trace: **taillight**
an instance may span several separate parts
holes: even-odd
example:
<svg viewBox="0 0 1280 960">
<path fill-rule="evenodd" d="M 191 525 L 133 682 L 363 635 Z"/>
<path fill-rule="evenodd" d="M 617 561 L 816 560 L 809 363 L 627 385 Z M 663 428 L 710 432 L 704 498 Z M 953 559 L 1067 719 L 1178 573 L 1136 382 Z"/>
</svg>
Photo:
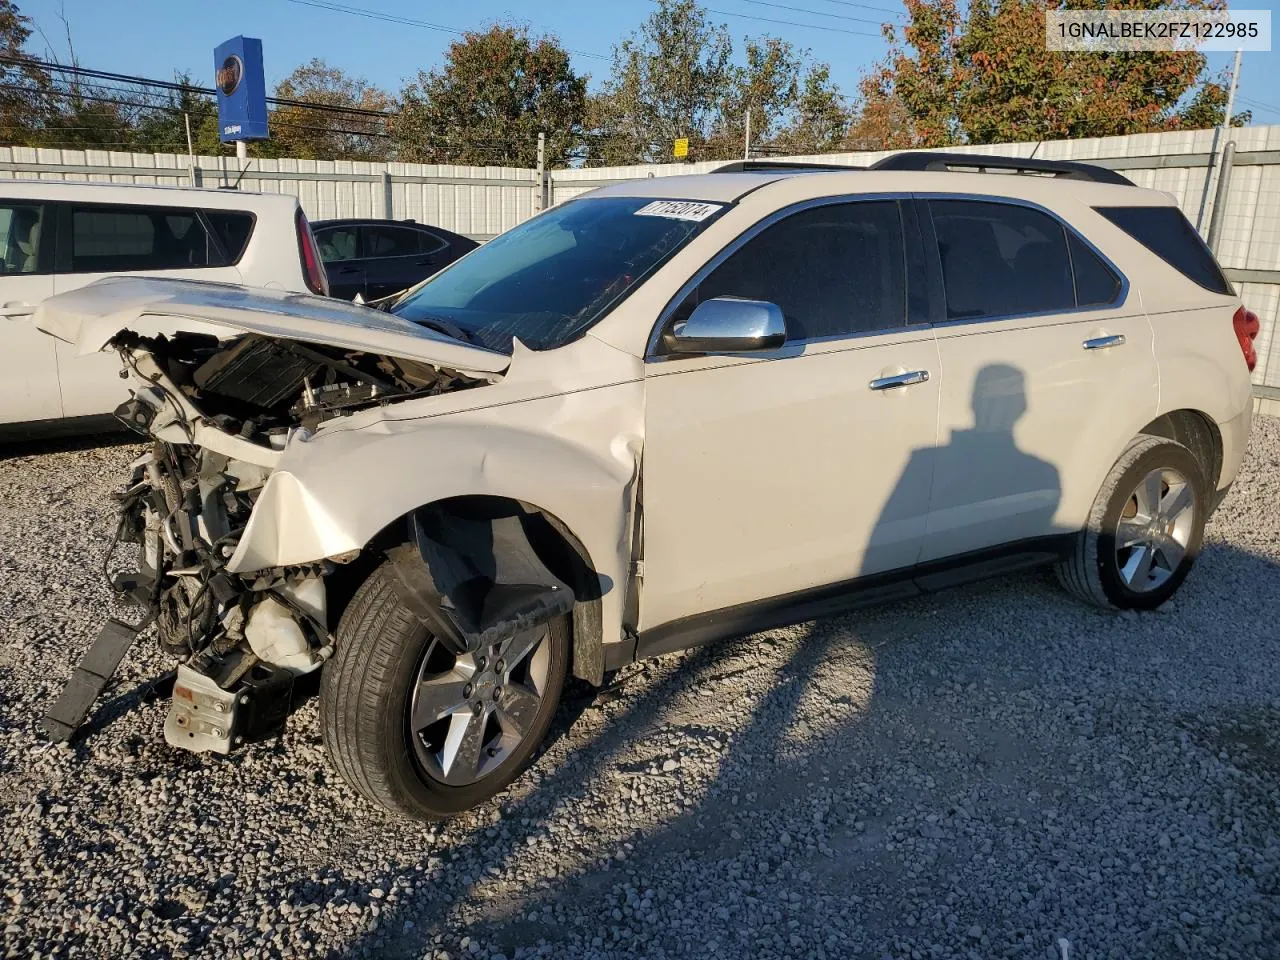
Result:
<svg viewBox="0 0 1280 960">
<path fill-rule="evenodd" d="M 318 248 L 308 220 L 300 208 L 295 217 L 298 243 L 306 286 L 314 293 L 324 296 L 329 296 L 329 287 L 326 273 L 321 264 Z"/>
<path fill-rule="evenodd" d="M 1233 315 L 1233 327 L 1248 369 L 1251 373 L 1256 368 L 1257 356 L 1254 344 L 1260 330 L 1260 323 L 1258 315 L 1242 306 Z"/>
</svg>

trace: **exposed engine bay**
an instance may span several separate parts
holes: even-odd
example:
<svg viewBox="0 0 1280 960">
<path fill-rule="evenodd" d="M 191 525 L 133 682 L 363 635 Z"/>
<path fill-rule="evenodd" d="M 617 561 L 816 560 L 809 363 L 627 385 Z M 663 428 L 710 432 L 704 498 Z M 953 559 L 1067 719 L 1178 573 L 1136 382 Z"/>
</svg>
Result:
<svg viewBox="0 0 1280 960">
<path fill-rule="evenodd" d="M 164 729 L 168 743 L 197 751 L 229 752 L 234 746 L 278 734 L 292 705 L 294 680 L 317 669 L 334 651 L 327 618 L 325 576 L 335 569 L 335 560 L 237 575 L 226 569 L 272 468 L 195 443 L 197 425 L 267 450 L 282 450 L 292 430 L 314 431 L 326 422 L 374 406 L 474 387 L 487 382 L 420 362 L 248 334 L 228 341 L 190 332 L 147 339 L 125 331 L 112 344 L 143 387 L 115 412 L 129 427 L 155 439 L 150 451 L 134 463 L 129 488 L 123 493 L 116 542 L 137 545 L 138 572 L 116 576 L 114 586 L 143 604 L 164 648 L 179 659 L 171 709 Z"/>
<path fill-rule="evenodd" d="M 322 422 L 365 408 L 413 397 L 446 393 L 484 383 L 422 362 L 350 351 L 251 334 L 226 342 L 204 334 L 179 333 L 172 337 L 143 338 L 125 331 L 112 341 L 126 363 L 143 380 L 154 379 L 138 369 L 135 353 L 141 347 L 208 422 L 231 434 L 261 442 L 284 435 L 296 425 L 314 429 Z M 134 416 L 138 399 L 116 412 L 134 429 L 141 425 Z"/>
</svg>

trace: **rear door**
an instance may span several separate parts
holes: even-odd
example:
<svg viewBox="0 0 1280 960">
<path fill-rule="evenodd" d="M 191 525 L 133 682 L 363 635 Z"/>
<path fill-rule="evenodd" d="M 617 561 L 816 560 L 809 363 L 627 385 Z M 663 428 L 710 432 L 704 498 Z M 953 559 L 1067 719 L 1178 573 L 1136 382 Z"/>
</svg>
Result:
<svg viewBox="0 0 1280 960">
<path fill-rule="evenodd" d="M 246 243 L 249 235 L 228 221 L 220 231 L 200 209 L 127 204 L 58 204 L 59 232 L 54 289 L 59 294 L 109 276 L 141 273 L 151 276 L 239 282 L 242 276 L 233 264 L 242 251 L 228 250 L 223 245 L 239 235 Z M 112 352 L 80 357 L 70 344 L 58 343 L 56 349 L 64 417 L 107 414 L 129 397 L 127 382 L 119 377 L 120 359 Z M 221 210 L 215 214 L 224 221 L 233 214 Z"/>
<path fill-rule="evenodd" d="M 422 228 L 397 225 L 368 225 L 363 228 L 363 251 L 367 299 L 374 299 L 396 293 L 425 279 L 450 261 L 448 243 L 440 237 Z"/>
<path fill-rule="evenodd" d="M 939 442 L 923 562 L 1080 529 L 1113 455 L 1112 433 L 1136 430 L 1155 416 L 1158 387 L 1151 328 L 1139 299 L 1117 268 L 1070 227 L 1044 208 L 1011 200 L 931 197 L 922 206 L 921 220 L 935 233 L 930 240 L 942 277 L 948 319 L 935 327 L 941 366 L 945 373 L 940 401 Z"/>
<path fill-rule="evenodd" d="M 32 314 L 35 307 L 54 292 L 53 263 L 55 231 L 50 205 L 20 200 L 0 199 L 0 315 L 0 424 L 56 419 L 62 416 L 62 405 L 59 391 L 55 348 L 56 340 L 35 328 Z"/>
<path fill-rule="evenodd" d="M 314 234 L 329 284 L 330 296 L 351 301 L 358 293 L 368 299 L 365 275 L 365 261 L 361 259 L 360 244 L 360 228 L 354 224 L 341 224 L 315 228 Z"/>
</svg>

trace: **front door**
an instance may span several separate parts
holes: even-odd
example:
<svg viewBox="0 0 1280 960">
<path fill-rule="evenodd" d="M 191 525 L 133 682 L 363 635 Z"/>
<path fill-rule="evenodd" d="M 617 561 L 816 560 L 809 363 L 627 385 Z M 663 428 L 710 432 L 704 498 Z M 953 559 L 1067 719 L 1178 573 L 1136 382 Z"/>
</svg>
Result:
<svg viewBox="0 0 1280 960">
<path fill-rule="evenodd" d="M 643 459 L 643 582 L 640 605 L 641 629 L 915 564 L 920 551 L 931 487 L 940 380 L 935 341 L 923 317 L 916 238 L 898 201 L 829 202 L 792 213 L 760 231 L 721 260 L 676 309 L 668 325 L 686 318 L 699 301 L 722 295 L 769 301 L 781 306 L 788 325 L 788 344 L 767 354 L 732 357 L 661 355 L 646 364 L 646 435 Z"/>
<path fill-rule="evenodd" d="M 940 403 L 939 443 L 927 535 L 922 562 L 1079 530 L 1109 463 L 1111 422 L 1144 423 L 1156 414 L 1157 376 L 1151 327 L 1135 295 L 1128 296 L 1122 276 L 1076 233 L 1043 210 L 1009 202 L 936 199 L 929 200 L 949 318 L 936 329 L 941 366 L 946 372 Z"/>
<path fill-rule="evenodd" d="M 54 230 L 48 205 L 23 201 L 0 200 L 0 253 L 3 257 L 0 276 L 0 423 L 18 423 L 55 419 L 62 417 L 62 404 L 59 390 L 54 339 L 35 328 L 33 313 L 39 303 L 54 293 L 52 270 Z"/>
</svg>

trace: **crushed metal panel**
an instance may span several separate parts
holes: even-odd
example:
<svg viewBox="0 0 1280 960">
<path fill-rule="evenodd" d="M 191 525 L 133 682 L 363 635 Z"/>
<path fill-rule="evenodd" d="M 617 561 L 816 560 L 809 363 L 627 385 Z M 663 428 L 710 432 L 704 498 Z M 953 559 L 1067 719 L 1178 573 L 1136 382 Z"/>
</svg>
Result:
<svg viewBox="0 0 1280 960">
<path fill-rule="evenodd" d="M 491 496 L 523 501 L 558 518 L 581 543 L 600 579 L 602 636 L 607 644 L 622 636 L 625 591 L 630 577 L 632 521 L 643 429 L 644 388 L 640 361 L 588 336 L 560 350 L 538 354 L 518 347 L 506 379 L 483 390 L 409 401 L 357 415 L 311 434 L 299 432 L 282 453 L 260 496 L 227 570 L 236 573 L 309 562 L 363 548 L 381 529 L 425 505 L 458 496 Z"/>
</svg>

